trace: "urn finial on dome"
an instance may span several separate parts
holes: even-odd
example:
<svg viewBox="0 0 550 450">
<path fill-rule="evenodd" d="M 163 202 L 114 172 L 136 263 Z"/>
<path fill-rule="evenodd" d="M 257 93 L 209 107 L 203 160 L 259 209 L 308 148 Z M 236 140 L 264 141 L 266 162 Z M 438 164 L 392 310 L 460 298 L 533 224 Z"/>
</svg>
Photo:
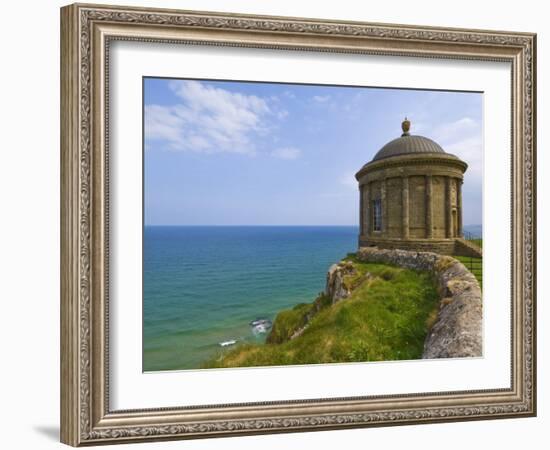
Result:
<svg viewBox="0 0 550 450">
<path fill-rule="evenodd" d="M 411 123 L 407 118 L 406 116 L 401 126 L 403 131 L 402 136 L 409 136 L 410 134 L 409 132 Z"/>
</svg>

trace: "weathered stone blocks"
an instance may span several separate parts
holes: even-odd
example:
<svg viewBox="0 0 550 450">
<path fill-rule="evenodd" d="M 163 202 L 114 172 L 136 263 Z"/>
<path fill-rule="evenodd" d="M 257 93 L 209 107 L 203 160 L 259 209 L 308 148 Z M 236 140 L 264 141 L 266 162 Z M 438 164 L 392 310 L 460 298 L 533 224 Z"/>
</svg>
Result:
<svg viewBox="0 0 550 450">
<path fill-rule="evenodd" d="M 351 262 L 342 261 L 342 262 L 333 265 L 328 269 L 326 284 L 325 293 L 331 300 L 332 304 L 334 304 L 341 300 L 351 296 L 351 288 L 345 284 L 344 277 L 355 273 L 356 271 Z"/>
</svg>

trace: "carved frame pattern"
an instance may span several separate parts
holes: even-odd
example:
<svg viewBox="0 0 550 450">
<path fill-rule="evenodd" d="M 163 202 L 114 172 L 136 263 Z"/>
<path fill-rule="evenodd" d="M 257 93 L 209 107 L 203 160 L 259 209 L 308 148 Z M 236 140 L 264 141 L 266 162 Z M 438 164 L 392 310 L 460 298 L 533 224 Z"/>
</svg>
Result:
<svg viewBox="0 0 550 450">
<path fill-rule="evenodd" d="M 343 23 L 321 20 L 86 5 L 73 5 L 62 8 L 62 300 L 62 400 L 61 440 L 73 446 L 168 438 L 186 438 L 274 432 L 306 431 L 336 428 L 527 416 L 535 415 L 536 408 L 535 385 L 535 134 L 536 36 L 532 34 L 358 23 Z M 512 309 L 512 388 L 508 390 L 413 394 L 381 397 L 279 402 L 133 411 L 110 411 L 108 405 L 108 238 L 108 114 L 102 102 L 108 95 L 108 84 L 101 76 L 108 76 L 109 43 L 114 39 L 300 50 L 505 61 L 512 62 L 512 199 L 513 292 Z M 294 413 L 284 413 L 285 406 L 292 406 Z"/>
</svg>

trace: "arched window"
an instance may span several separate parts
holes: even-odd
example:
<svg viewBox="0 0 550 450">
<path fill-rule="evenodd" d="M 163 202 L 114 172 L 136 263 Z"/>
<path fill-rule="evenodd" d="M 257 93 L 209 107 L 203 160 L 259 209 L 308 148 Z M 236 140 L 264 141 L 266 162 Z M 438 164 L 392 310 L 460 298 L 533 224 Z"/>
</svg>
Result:
<svg viewBox="0 0 550 450">
<path fill-rule="evenodd" d="M 381 231 L 382 229 L 382 210 L 381 199 L 376 199 L 374 200 L 373 201 L 373 231 Z"/>
</svg>

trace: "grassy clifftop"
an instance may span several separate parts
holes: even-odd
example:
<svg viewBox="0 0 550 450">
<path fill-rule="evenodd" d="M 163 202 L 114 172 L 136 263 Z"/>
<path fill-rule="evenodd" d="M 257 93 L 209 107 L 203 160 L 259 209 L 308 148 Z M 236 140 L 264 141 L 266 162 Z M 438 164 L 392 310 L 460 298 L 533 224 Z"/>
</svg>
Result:
<svg viewBox="0 0 550 450">
<path fill-rule="evenodd" d="M 206 363 L 203 367 L 240 367 L 369 361 L 382 361 L 420 358 L 426 335 L 436 317 L 438 309 L 438 294 L 431 274 L 386 265 L 360 262 L 351 254 L 345 261 L 354 270 L 342 280 L 350 293 L 348 297 L 334 304 L 326 294 L 321 294 L 313 303 L 296 305 L 293 309 L 281 311 L 276 318 L 266 344 L 242 344 L 232 349 L 222 352 L 214 359 Z"/>
</svg>

